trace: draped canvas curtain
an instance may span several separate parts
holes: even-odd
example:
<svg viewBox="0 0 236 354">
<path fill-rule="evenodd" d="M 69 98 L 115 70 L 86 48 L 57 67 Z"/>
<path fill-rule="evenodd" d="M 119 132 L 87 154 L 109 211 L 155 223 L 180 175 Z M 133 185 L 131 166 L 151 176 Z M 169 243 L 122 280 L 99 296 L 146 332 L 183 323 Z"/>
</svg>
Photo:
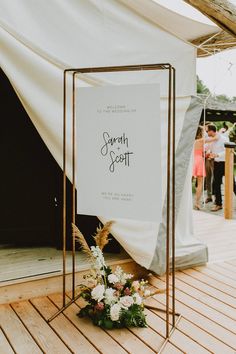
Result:
<svg viewBox="0 0 236 354">
<path fill-rule="evenodd" d="M 206 246 L 198 242 L 194 237 L 192 222 L 191 177 L 190 165 L 192 145 L 201 110 L 200 104 L 190 97 L 195 94 L 195 69 L 196 51 L 193 46 L 175 36 L 158 24 L 158 18 L 163 19 L 162 6 L 155 5 L 155 22 L 145 11 L 145 16 L 131 6 L 130 1 L 104 0 L 43 0 L 39 1 L 25 0 L 0 0 L 0 40 L 1 46 L 0 65 L 10 80 L 27 113 L 50 151 L 60 166 L 62 166 L 63 111 L 62 107 L 63 89 L 63 72 L 64 68 L 157 63 L 171 63 L 176 69 L 177 78 L 176 85 L 176 131 L 177 197 L 176 254 L 177 266 L 183 266 L 203 263 L 208 259 Z M 163 193 L 161 202 L 163 211 L 163 222 L 159 224 L 118 219 L 112 230 L 115 237 L 127 251 L 138 263 L 159 273 L 163 273 L 165 266 L 164 246 L 165 242 L 165 200 L 167 125 L 166 114 L 167 80 L 164 73 L 143 73 L 131 73 L 88 75 L 81 76 L 76 84 L 84 86 L 148 83 L 159 82 L 161 87 L 161 125 L 163 168 L 162 167 Z M 70 161 L 70 146 L 68 145 L 68 161 Z M 69 163 L 67 167 L 69 178 L 71 167 Z M 153 5 L 152 0 L 144 2 Z M 71 132 L 68 128 L 68 142 Z M 204 29 L 199 27 L 199 31 Z M 99 216 L 103 222 L 103 217 Z"/>
</svg>

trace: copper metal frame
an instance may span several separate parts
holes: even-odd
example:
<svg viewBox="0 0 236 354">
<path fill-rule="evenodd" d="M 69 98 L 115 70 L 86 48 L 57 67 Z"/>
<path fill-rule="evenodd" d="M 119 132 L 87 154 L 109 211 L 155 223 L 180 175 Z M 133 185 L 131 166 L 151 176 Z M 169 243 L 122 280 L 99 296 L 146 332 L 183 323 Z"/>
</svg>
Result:
<svg viewBox="0 0 236 354">
<path fill-rule="evenodd" d="M 67 138 L 67 74 L 71 73 L 73 78 L 72 83 L 72 151 L 72 222 L 75 223 L 76 207 L 76 199 L 75 194 L 76 192 L 75 183 L 75 105 L 76 75 L 84 73 L 93 73 L 116 72 L 133 71 L 156 70 L 164 70 L 168 72 L 168 115 L 167 152 L 167 181 L 166 204 L 166 311 L 166 340 L 159 352 L 163 349 L 181 316 L 175 312 L 175 101 L 176 97 L 175 90 L 175 68 L 167 62 L 162 64 L 150 64 L 138 65 L 118 66 L 104 67 L 82 68 L 72 68 L 64 70 L 63 81 L 63 277 L 63 306 L 59 311 L 48 320 L 49 322 L 62 312 L 78 298 L 75 294 L 75 238 L 72 239 L 72 298 L 66 305 L 66 237 L 66 202 L 67 198 L 66 183 L 67 170 L 66 172 L 67 154 L 66 155 Z M 171 284 L 172 288 L 172 312 L 170 309 L 170 272 L 172 275 L 172 280 Z M 170 314 L 172 314 L 172 328 L 170 331 Z M 176 316 L 179 316 L 178 320 L 176 322 Z M 170 258 L 170 251 L 173 252 Z M 156 308 L 158 310 L 164 310 Z"/>
</svg>

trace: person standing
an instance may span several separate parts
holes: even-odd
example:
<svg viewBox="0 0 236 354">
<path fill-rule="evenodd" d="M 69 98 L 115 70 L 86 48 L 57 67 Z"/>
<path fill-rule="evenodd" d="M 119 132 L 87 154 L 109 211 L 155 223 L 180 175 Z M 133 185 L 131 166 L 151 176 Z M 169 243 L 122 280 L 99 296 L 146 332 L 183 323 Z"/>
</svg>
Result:
<svg viewBox="0 0 236 354">
<path fill-rule="evenodd" d="M 217 133 L 217 131 L 216 126 L 212 124 L 213 125 L 208 125 L 208 137 L 215 138 L 217 139 L 211 143 L 211 151 L 208 157 L 214 160 L 214 184 L 215 202 L 215 206 L 210 210 L 214 212 L 219 210 L 222 209 L 222 196 L 221 192 L 222 178 L 224 176 L 225 170 L 225 148 L 224 143 L 225 145 L 226 140 L 221 134 Z"/>
<path fill-rule="evenodd" d="M 230 141 L 235 143 L 236 145 L 236 121 L 230 130 L 229 133 L 229 139 Z M 233 179 L 234 193 L 236 196 L 236 185 L 235 176 L 233 176 L 234 180 Z M 235 163 L 236 161 L 236 156 L 235 154 L 234 161 Z"/>
<path fill-rule="evenodd" d="M 211 143 L 209 142 L 205 144 L 205 149 L 206 153 L 205 158 L 206 180 L 205 179 L 207 194 L 207 198 L 205 199 L 205 203 L 208 203 L 213 201 L 212 197 L 213 191 L 213 178 L 214 164 L 214 160 L 207 157 L 207 153 L 211 150 Z M 207 141 L 208 135 L 208 126 L 212 124 L 213 123 L 207 122 L 205 124 L 205 141 Z"/>
<path fill-rule="evenodd" d="M 203 181 L 205 176 L 204 155 L 204 141 L 203 136 L 204 132 L 202 127 L 200 126 L 199 126 L 195 137 L 194 150 L 194 160 L 192 176 L 196 178 L 197 182 L 195 201 L 194 209 L 199 210 L 200 210 L 200 201 L 202 193 L 203 185 Z"/>
</svg>

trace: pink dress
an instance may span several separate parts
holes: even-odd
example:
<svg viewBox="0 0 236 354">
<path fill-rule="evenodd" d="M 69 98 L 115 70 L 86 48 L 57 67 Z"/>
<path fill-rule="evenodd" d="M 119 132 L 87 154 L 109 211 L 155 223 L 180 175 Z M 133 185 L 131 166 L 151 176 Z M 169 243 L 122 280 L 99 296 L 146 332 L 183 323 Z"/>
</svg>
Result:
<svg viewBox="0 0 236 354">
<path fill-rule="evenodd" d="M 194 158 L 193 171 L 192 173 L 193 177 L 204 177 L 206 176 L 204 163 L 203 150 L 201 149 L 197 149 L 199 150 L 194 150 Z"/>
</svg>

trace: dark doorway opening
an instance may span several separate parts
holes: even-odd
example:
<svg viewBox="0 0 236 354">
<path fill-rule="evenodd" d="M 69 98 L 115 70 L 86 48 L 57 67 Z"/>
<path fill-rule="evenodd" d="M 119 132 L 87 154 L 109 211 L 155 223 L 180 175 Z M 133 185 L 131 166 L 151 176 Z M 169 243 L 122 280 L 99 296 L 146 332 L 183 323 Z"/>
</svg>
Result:
<svg viewBox="0 0 236 354">
<path fill-rule="evenodd" d="M 0 191 L 1 200 L 0 213 L 0 244 L 8 244 L 16 246 L 54 246 L 58 248 L 62 248 L 62 200 L 63 186 L 62 171 L 37 131 L 21 103 L 5 73 L 0 68 L 0 91 L 1 123 L 0 136 L 1 158 Z M 89 242 L 93 243 L 92 237 L 100 221 L 96 217 L 79 215 L 76 219 L 76 223 Z M 72 190 L 71 183 L 67 179 L 67 229 L 68 249 L 71 249 L 71 226 L 70 222 L 71 208 L 71 195 Z M 105 249 L 110 252 L 117 252 L 120 248 L 118 243 L 114 239 Z"/>
<path fill-rule="evenodd" d="M 55 245 L 57 237 L 57 208 L 59 181 L 61 172 L 59 167 L 39 135 L 23 107 L 8 79 L 1 69 L 0 76 L 0 81 L 1 93 L 0 97 L 1 115 L 1 175 L 0 179 L 1 199 L 0 243 L 20 245 Z"/>
</svg>

